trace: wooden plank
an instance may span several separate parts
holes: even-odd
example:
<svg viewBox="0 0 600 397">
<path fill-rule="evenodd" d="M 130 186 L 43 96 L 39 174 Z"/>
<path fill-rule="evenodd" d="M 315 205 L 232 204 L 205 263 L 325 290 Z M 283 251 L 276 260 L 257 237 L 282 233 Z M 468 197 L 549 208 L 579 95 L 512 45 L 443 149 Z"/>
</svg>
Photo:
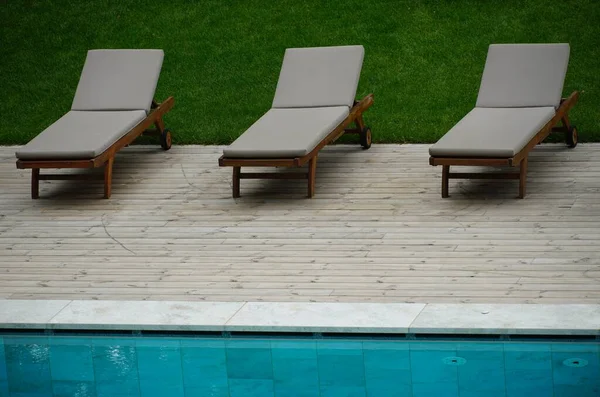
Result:
<svg viewBox="0 0 600 397">
<path fill-rule="evenodd" d="M 97 199 L 102 183 L 74 183 L 67 181 L 49 181 L 41 185 L 43 200 L 29 200 L 30 174 L 0 161 L 0 298 L 17 299 L 131 299 L 368 302 L 484 302 L 529 303 L 600 303 L 600 173 L 599 144 L 581 144 L 573 151 L 559 144 L 537 146 L 529 155 L 528 196 L 520 201 L 513 199 L 516 181 L 453 181 L 451 199 L 440 200 L 438 170 L 426 164 L 428 145 L 374 145 L 367 153 L 354 146 L 336 145 L 321 150 L 317 172 L 318 195 L 312 200 L 300 199 L 306 193 L 306 182 L 244 180 L 244 198 L 231 200 L 230 171 L 215 166 L 223 147 L 177 146 L 167 153 L 157 152 L 155 147 L 133 146 L 120 151 L 113 172 L 113 185 L 118 186 L 109 202 Z M 0 159 L 13 160 L 15 148 L 0 148 Z M 468 173 L 482 172 L 482 167 L 463 167 Z M 495 172 L 504 172 L 509 168 L 499 167 Z"/>
</svg>

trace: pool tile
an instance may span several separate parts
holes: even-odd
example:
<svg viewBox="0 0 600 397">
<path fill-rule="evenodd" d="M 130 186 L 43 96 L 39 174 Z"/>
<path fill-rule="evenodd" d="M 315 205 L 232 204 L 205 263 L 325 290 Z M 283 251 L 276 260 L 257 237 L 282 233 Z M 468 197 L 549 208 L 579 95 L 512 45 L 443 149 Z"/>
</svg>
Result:
<svg viewBox="0 0 600 397">
<path fill-rule="evenodd" d="M 409 344 L 409 351 L 431 351 L 448 352 L 448 354 L 455 353 L 459 346 L 459 344 L 455 342 L 441 341 L 432 340 L 428 341 L 411 341 Z"/>
<path fill-rule="evenodd" d="M 313 354 L 316 354 L 317 342 L 315 339 L 307 337 L 308 338 L 300 338 L 296 340 L 288 339 L 271 339 L 271 347 L 274 353 L 281 357 L 285 356 L 288 351 L 294 357 L 298 357 L 298 354 L 303 355 L 302 352 L 304 352 L 309 356 L 313 356 Z"/>
<path fill-rule="evenodd" d="M 542 388 L 520 387 L 516 389 L 510 389 L 507 385 L 506 397 L 554 397 L 554 391 L 552 386 Z"/>
<path fill-rule="evenodd" d="M 219 387 L 184 387 L 184 395 L 193 397 L 197 396 L 206 397 L 230 397 L 229 388 L 228 386 L 221 386 Z"/>
<path fill-rule="evenodd" d="M 165 382 L 152 382 L 147 384 L 141 383 L 140 386 L 141 393 L 140 394 L 141 397 L 156 397 L 171 396 L 175 397 L 184 396 L 184 387 L 180 384 Z"/>
<path fill-rule="evenodd" d="M 555 385 L 553 397 L 596 397 L 600 396 L 600 387 L 593 385 Z"/>
<path fill-rule="evenodd" d="M 47 336 L 39 335 L 31 335 L 23 334 L 25 335 L 4 336 L 4 341 L 5 353 L 6 355 L 6 350 L 8 346 L 15 345 L 33 345 L 31 344 L 40 345 L 49 345 L 49 339 Z"/>
<path fill-rule="evenodd" d="M 536 343 L 508 342 L 504 344 L 505 381 L 507 397 L 553 396 L 552 379 L 552 365 L 550 345 L 546 343 Z"/>
<path fill-rule="evenodd" d="M 334 341 L 319 341 L 317 344 L 317 350 L 319 381 L 322 393 L 326 390 L 337 387 L 364 387 L 365 379 L 364 361 L 362 347 L 362 343 L 354 341 Z"/>
<path fill-rule="evenodd" d="M 367 371 L 367 378 L 372 378 L 389 376 L 393 376 L 397 379 L 401 378 L 405 375 L 404 371 L 410 371 L 410 351 L 407 346 L 402 349 L 395 348 L 389 345 L 389 347 L 381 346 L 374 348 L 372 343 L 368 344 L 365 343 L 363 350 L 366 372 Z M 410 382 L 410 375 L 406 380 Z"/>
<path fill-rule="evenodd" d="M 506 389 L 506 393 L 507 397 L 512 397 L 553 396 L 552 373 L 551 369 L 547 370 L 533 369 L 505 369 Z"/>
<path fill-rule="evenodd" d="M 7 380 L 7 373 L 5 353 L 4 342 L 4 338 L 0 337 L 0 383 Z"/>
<path fill-rule="evenodd" d="M 459 397 L 457 384 L 453 382 L 448 383 L 442 382 L 437 383 L 417 383 L 413 384 L 412 397 Z"/>
<path fill-rule="evenodd" d="M 473 388 L 468 389 L 462 388 L 459 389 L 459 397 L 483 397 L 481 396 L 490 397 L 506 397 L 506 392 L 504 387 L 501 389 L 488 389 L 484 391 L 481 390 L 483 389 Z"/>
<path fill-rule="evenodd" d="M 554 384 L 555 396 L 566 396 L 569 389 L 572 396 L 584 396 L 591 395 L 592 391 L 600 391 L 600 365 L 598 361 L 597 353 L 581 351 L 565 352 L 567 351 L 553 351 L 552 356 L 553 371 L 552 373 Z M 564 364 L 566 359 L 587 360 L 587 365 L 582 367 L 572 367 Z"/>
<path fill-rule="evenodd" d="M 340 354 L 355 355 L 357 351 L 362 350 L 363 345 L 362 341 L 354 339 L 317 339 L 317 349 L 318 353 L 323 352 L 335 351 Z"/>
<path fill-rule="evenodd" d="M 505 366 L 507 371 L 516 370 L 537 370 L 542 371 L 546 370 L 550 373 L 552 365 L 550 345 L 545 343 L 516 343 L 512 342 L 504 345 Z"/>
<path fill-rule="evenodd" d="M 298 396 L 306 397 L 319 396 L 318 368 L 316 342 L 314 340 L 296 341 L 282 341 L 274 340 L 271 342 L 272 352 L 274 387 L 276 397 L 283 396 Z"/>
<path fill-rule="evenodd" d="M 248 348 L 271 349 L 271 339 L 256 338 L 248 337 L 240 337 L 238 338 L 229 338 L 225 340 L 225 345 L 226 349 L 243 349 Z"/>
<path fill-rule="evenodd" d="M 274 393 L 275 397 L 321 397 L 321 393 L 318 386 L 314 386 L 302 387 L 298 384 L 288 385 L 290 384 L 278 384 L 278 381 L 274 381 Z"/>
<path fill-rule="evenodd" d="M 122 338 L 92 338 L 92 352 L 96 383 L 97 393 L 98 397 L 109 397 L 140 396 L 140 391 L 138 373 L 136 348 L 134 339 Z"/>
<path fill-rule="evenodd" d="M 323 397 L 367 397 L 366 389 L 362 386 L 345 386 L 333 385 L 331 386 L 321 386 L 320 391 L 320 396 Z"/>
<path fill-rule="evenodd" d="M 92 358 L 91 339 L 80 339 L 56 337 L 50 339 L 50 363 L 52 375 L 52 379 L 56 381 L 67 381 L 94 382 L 94 376 Z"/>
<path fill-rule="evenodd" d="M 449 344 L 436 344 L 444 350 L 430 350 L 430 346 L 423 350 L 423 344 L 417 344 L 414 346 L 411 344 L 410 356 L 412 381 L 413 385 L 420 383 L 435 384 L 435 383 L 446 384 L 453 384 L 457 385 L 458 380 L 457 367 L 445 364 L 443 360 L 452 357 L 456 357 L 456 349 L 455 345 Z M 454 345 L 454 350 L 449 347 Z"/>
<path fill-rule="evenodd" d="M 566 353 L 575 352 L 587 352 L 595 354 L 600 354 L 600 343 L 595 341 L 593 342 L 578 342 L 556 343 L 552 343 L 551 348 L 552 352 L 568 352 Z"/>
<path fill-rule="evenodd" d="M 229 383 L 230 397 L 274 397 L 273 381 L 265 379 L 230 379 Z"/>
<path fill-rule="evenodd" d="M 466 343 L 462 342 L 456 342 L 456 347 L 457 351 L 465 352 L 470 354 L 472 353 L 477 355 L 477 352 L 481 352 L 484 354 L 491 354 L 498 353 L 503 356 L 504 348 L 504 343 L 499 341 L 470 341 Z"/>
<path fill-rule="evenodd" d="M 58 381 L 54 380 L 53 383 L 53 397 L 96 397 L 95 385 L 93 382 L 71 381 Z"/>
<path fill-rule="evenodd" d="M 409 395 L 412 387 L 410 364 L 410 358 L 409 343 L 396 342 L 392 343 L 380 342 L 363 342 L 363 349 L 365 369 L 366 387 L 369 397 L 376 396 L 402 397 Z"/>
<path fill-rule="evenodd" d="M 183 382 L 187 395 L 217 396 L 228 395 L 228 384 L 226 360 L 225 343 L 223 339 L 208 339 L 204 340 L 186 339 L 180 339 L 183 376 Z"/>
<path fill-rule="evenodd" d="M 5 355 L 7 363 L 7 378 L 10 380 L 9 385 L 9 391 L 11 395 L 30 393 L 48 394 L 52 396 L 52 388 L 49 358 L 49 348 L 46 337 L 33 337 L 19 338 L 5 337 Z"/>
<path fill-rule="evenodd" d="M 229 388 L 228 386 L 217 386 L 211 387 L 213 386 L 203 387 L 201 386 L 197 387 L 192 386 L 192 387 L 184 387 L 185 396 L 189 396 L 196 397 L 194 396 L 209 397 L 230 397 Z"/>
<path fill-rule="evenodd" d="M 218 336 L 213 337 L 204 337 L 200 338 L 196 337 L 182 338 L 179 339 L 179 343 L 182 349 L 185 348 L 194 348 L 207 349 L 210 351 L 216 352 L 216 350 L 224 350 L 226 345 L 226 340 Z"/>
<path fill-rule="evenodd" d="M 301 383 L 308 386 L 318 386 L 318 376 L 319 378 L 317 359 L 316 358 L 292 358 L 284 360 L 273 360 L 273 379 L 280 384 L 294 385 L 295 384 Z"/>
<path fill-rule="evenodd" d="M 101 336 L 90 338 L 92 345 L 92 353 L 96 349 L 102 349 L 118 347 L 130 347 L 135 348 L 136 344 L 136 338 L 125 336 L 122 337 L 118 336 L 112 336 L 109 335 L 105 336 Z"/>
<path fill-rule="evenodd" d="M 381 340 L 373 339 L 367 339 L 361 342 L 364 350 L 376 351 L 380 350 L 389 351 L 409 351 L 411 346 L 412 342 L 408 340 L 396 339 L 385 339 Z M 405 365 L 409 365 L 408 361 Z"/>
<path fill-rule="evenodd" d="M 570 396 L 574 393 L 578 396 L 600 396 L 600 343 L 596 342 L 589 342 L 586 343 L 552 344 L 553 368 L 553 374 L 555 377 L 554 392 L 556 397 Z M 586 367 L 568 367 L 564 365 L 564 361 L 573 358 L 578 358 L 588 360 Z M 586 384 L 574 384 L 578 382 L 586 382 Z"/>
<path fill-rule="evenodd" d="M 459 392 L 461 397 L 486 395 L 486 397 L 505 396 L 504 353 L 502 343 L 477 343 L 469 345 L 460 344 L 456 355 L 465 359 L 465 364 L 457 367 L 458 373 Z M 484 382 L 480 381 L 485 378 Z"/>
<path fill-rule="evenodd" d="M 136 344 L 137 351 L 138 369 L 141 397 L 165 396 L 174 397 L 184 397 L 182 370 L 182 364 L 180 346 L 178 340 L 166 340 L 163 338 L 148 338 L 139 340 Z"/>
<path fill-rule="evenodd" d="M 317 359 L 317 345 L 316 341 L 312 340 L 293 342 L 284 342 L 275 340 L 271 342 L 272 357 L 274 362 L 283 363 L 290 361 L 295 361 L 307 363 L 313 362 L 316 367 Z"/>
<path fill-rule="evenodd" d="M 372 383 L 367 385 L 366 389 L 368 397 L 407 397 L 412 396 L 412 384 L 389 383 L 383 384 L 376 384 Z"/>
<path fill-rule="evenodd" d="M 148 350 L 166 348 L 171 348 L 180 349 L 180 340 L 178 339 L 167 337 L 155 337 L 143 336 L 135 339 L 135 344 L 136 348 Z"/>
<path fill-rule="evenodd" d="M 252 340 L 237 340 L 233 339 L 226 342 L 227 373 L 230 379 L 254 379 L 273 380 L 273 373 L 270 344 L 268 341 Z"/>
<path fill-rule="evenodd" d="M 485 342 L 472 343 L 342 339 L 289 339 L 229 338 L 187 338 L 165 339 L 157 337 L 129 338 L 96 337 L 84 338 L 33 336 L 0 337 L 0 397 L 76 396 L 81 397 L 142 397 L 184 396 L 231 397 L 241 396 L 312 397 L 425 397 L 429 396 L 544 397 L 595 397 L 600 395 L 600 359 L 597 343 Z M 577 358 L 588 361 L 585 367 L 571 367 L 563 364 L 567 358 Z M 443 358 L 460 357 L 466 360 L 462 365 L 446 365 Z M 1 373 L 2 363 L 6 363 L 4 380 Z M 13 374 L 19 380 L 13 385 Z M 36 377 L 34 382 L 26 383 L 29 379 Z M 64 362 L 73 364 L 64 368 Z M 10 387 L 6 378 L 12 379 Z"/>
<path fill-rule="evenodd" d="M 135 381 L 129 380 L 100 381 L 96 381 L 96 389 L 97 397 L 140 397 L 140 391 L 139 384 L 136 377 Z"/>
</svg>

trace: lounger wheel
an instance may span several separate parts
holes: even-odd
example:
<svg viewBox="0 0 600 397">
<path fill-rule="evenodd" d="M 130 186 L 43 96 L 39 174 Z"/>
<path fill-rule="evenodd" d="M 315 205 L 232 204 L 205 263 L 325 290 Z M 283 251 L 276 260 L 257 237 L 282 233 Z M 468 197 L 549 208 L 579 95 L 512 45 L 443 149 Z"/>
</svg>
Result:
<svg viewBox="0 0 600 397">
<path fill-rule="evenodd" d="M 171 148 L 172 142 L 172 138 L 170 129 L 166 129 L 161 133 L 160 138 L 160 142 L 161 146 L 164 150 L 168 150 Z"/>
<path fill-rule="evenodd" d="M 566 134 L 566 141 L 567 145 L 569 148 L 573 148 L 577 145 L 578 141 L 578 134 L 576 126 L 572 125 Z"/>
<path fill-rule="evenodd" d="M 372 139 L 372 135 L 370 127 L 364 127 L 360 134 L 360 142 L 361 146 L 365 149 L 369 149 L 371 147 Z"/>
</svg>

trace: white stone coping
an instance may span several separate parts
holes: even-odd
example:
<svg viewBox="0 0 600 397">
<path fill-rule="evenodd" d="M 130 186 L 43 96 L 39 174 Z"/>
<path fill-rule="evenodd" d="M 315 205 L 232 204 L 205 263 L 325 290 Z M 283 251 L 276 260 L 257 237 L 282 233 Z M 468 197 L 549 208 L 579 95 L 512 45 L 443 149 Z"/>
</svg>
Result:
<svg viewBox="0 0 600 397">
<path fill-rule="evenodd" d="M 600 335 L 600 305 L 578 304 L 434 304 L 406 303 L 321 303 L 279 302 L 207 302 L 56 300 L 0 300 L 0 329 L 104 330 L 189 331 L 355 333 L 390 334 L 460 334 L 483 335 L 487 334 L 526 335 Z"/>
</svg>

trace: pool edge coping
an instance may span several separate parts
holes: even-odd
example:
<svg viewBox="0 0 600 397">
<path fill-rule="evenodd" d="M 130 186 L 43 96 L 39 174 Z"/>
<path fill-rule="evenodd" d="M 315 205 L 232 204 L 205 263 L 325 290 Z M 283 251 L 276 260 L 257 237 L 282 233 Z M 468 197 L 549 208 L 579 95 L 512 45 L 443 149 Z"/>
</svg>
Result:
<svg viewBox="0 0 600 397">
<path fill-rule="evenodd" d="M 509 304 L 393 303 L 252 302 L 156 301 L 64 300 L 22 300 L 0 299 L 0 329 L 21 330 L 124 331 L 158 331 L 284 333 L 406 334 L 474 335 L 600 336 L 600 304 Z"/>
</svg>

